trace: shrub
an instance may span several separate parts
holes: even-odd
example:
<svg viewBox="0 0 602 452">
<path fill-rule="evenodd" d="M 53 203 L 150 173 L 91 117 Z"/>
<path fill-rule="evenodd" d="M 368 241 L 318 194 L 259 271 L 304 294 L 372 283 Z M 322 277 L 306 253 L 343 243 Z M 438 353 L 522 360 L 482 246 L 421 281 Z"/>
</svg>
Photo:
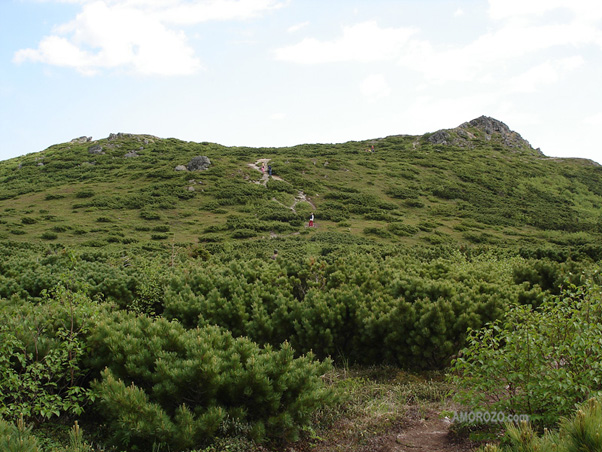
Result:
<svg viewBox="0 0 602 452">
<path fill-rule="evenodd" d="M 160 220 L 161 216 L 158 212 L 150 210 L 141 210 L 140 213 L 140 217 L 146 220 Z"/>
<path fill-rule="evenodd" d="M 262 349 L 248 339 L 238 338 L 216 327 L 186 330 L 178 323 L 159 318 L 155 320 L 131 314 L 115 313 L 99 324 L 90 338 L 90 345 L 95 352 L 95 368 L 103 369 L 100 380 L 92 386 L 99 400 L 98 408 L 107 421 L 115 443 L 150 451 L 153 444 L 167 446 L 170 450 L 178 451 L 205 444 L 233 423 L 244 426 L 248 435 L 256 439 L 268 437 L 295 439 L 316 409 L 332 401 L 332 394 L 324 387 L 320 377 L 331 365 L 316 362 L 311 355 L 294 358 L 292 348 L 286 344 L 276 350 L 269 347 Z"/>
<path fill-rule="evenodd" d="M 364 228 L 363 233 L 367 235 L 375 235 L 382 238 L 387 238 L 391 237 L 391 235 L 386 229 L 375 227 L 368 227 Z"/>
<path fill-rule="evenodd" d="M 0 371 L 2 386 L 0 394 L 0 417 L 15 420 L 22 416 L 26 419 L 39 421 L 66 413 L 80 415 L 83 411 L 83 406 L 87 400 L 87 390 L 79 385 L 86 372 L 80 364 L 85 352 L 85 346 L 82 338 L 87 328 L 83 320 L 86 310 L 86 298 L 59 287 L 54 295 L 54 299 L 47 300 L 46 304 L 37 305 L 5 306 L 0 318 Z"/>
<path fill-rule="evenodd" d="M 7 452 L 42 452 L 37 440 L 33 435 L 30 427 L 26 427 L 21 416 L 16 425 L 15 425 L 0 418 L 0 450 Z"/>
<path fill-rule="evenodd" d="M 75 193 L 75 198 L 81 199 L 94 197 L 95 196 L 95 192 L 93 190 L 89 189 L 84 189 Z"/>
<path fill-rule="evenodd" d="M 54 240 L 58 238 L 58 236 L 56 233 L 48 231 L 47 231 L 43 233 L 42 232 L 41 238 L 45 240 Z"/>
<path fill-rule="evenodd" d="M 418 197 L 418 193 L 416 190 L 404 187 L 400 187 L 396 186 L 397 187 L 391 187 L 386 190 L 385 193 L 390 196 L 394 198 L 401 199 L 414 199 Z"/>
<path fill-rule="evenodd" d="M 602 393 L 602 362 L 598 359 L 602 352 L 602 306 L 600 302 L 600 287 L 590 284 L 579 288 L 573 287 L 547 300 L 536 311 L 529 306 L 515 306 L 503 318 L 478 331 L 471 331 L 468 337 L 467 346 L 452 367 L 452 379 L 461 388 L 457 400 L 476 408 L 490 401 L 494 409 L 508 413 L 528 414 L 533 421 L 539 424 L 549 425 L 557 422 L 560 416 L 567 415 L 574 408 L 575 404 Z"/>
<path fill-rule="evenodd" d="M 233 238 L 242 239 L 254 237 L 257 235 L 256 231 L 252 229 L 246 228 L 242 229 L 236 229 L 232 232 L 232 236 Z"/>
<path fill-rule="evenodd" d="M 508 425 L 508 429 L 500 447 L 490 445 L 478 450 L 485 452 L 564 451 L 568 452 L 591 451 L 602 451 L 602 412 L 602 402 L 597 398 L 592 398 L 585 403 L 570 417 L 565 418 L 561 421 L 559 431 L 545 431 L 544 435 L 538 437 L 537 433 L 529 423 L 522 423 L 518 425 Z"/>
<path fill-rule="evenodd" d="M 418 199 L 406 199 L 404 202 L 404 203 L 407 207 L 420 208 L 424 207 L 425 206 L 424 202 Z"/>
<path fill-rule="evenodd" d="M 59 194 L 48 194 L 45 196 L 45 200 L 51 200 L 62 199 L 66 196 Z"/>
<path fill-rule="evenodd" d="M 24 224 L 29 225 L 37 223 L 37 221 L 35 218 L 29 217 L 24 217 L 21 219 L 21 223 Z"/>
<path fill-rule="evenodd" d="M 271 191 L 283 192 L 296 195 L 297 191 L 289 182 L 271 179 L 266 184 L 267 188 Z"/>
<path fill-rule="evenodd" d="M 391 223 L 386 227 L 390 232 L 398 236 L 411 236 L 419 232 L 418 228 L 414 227 L 415 226 L 408 225 L 401 223 Z"/>
</svg>

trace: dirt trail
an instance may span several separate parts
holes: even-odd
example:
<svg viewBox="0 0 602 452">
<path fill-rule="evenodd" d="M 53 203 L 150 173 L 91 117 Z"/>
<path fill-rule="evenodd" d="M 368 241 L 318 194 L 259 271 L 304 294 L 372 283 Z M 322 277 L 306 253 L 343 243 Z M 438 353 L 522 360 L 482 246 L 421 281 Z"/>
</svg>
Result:
<svg viewBox="0 0 602 452">
<path fill-rule="evenodd" d="M 262 178 L 258 181 L 254 183 L 257 183 L 266 186 L 269 178 L 268 169 L 268 163 L 270 159 L 265 158 L 257 160 L 255 163 L 249 163 L 248 166 L 258 171 L 262 171 L 262 164 L 264 169 L 262 173 Z M 281 180 L 280 178 L 277 179 Z"/>
<path fill-rule="evenodd" d="M 428 417 L 409 425 L 394 437 L 389 439 L 390 443 L 379 450 L 383 452 L 467 452 L 473 450 L 471 444 L 462 444 L 454 442 L 449 434 L 450 421 L 446 419 L 440 419 L 436 413 L 431 413 Z"/>
<path fill-rule="evenodd" d="M 270 161 L 267 157 L 262 159 L 258 159 L 255 163 L 249 163 L 248 166 L 260 172 L 263 165 L 264 169 L 262 177 L 259 181 L 254 181 L 255 183 L 267 186 L 267 183 L 270 178 L 267 167 Z M 295 206 L 300 202 L 306 202 L 310 204 L 314 210 L 316 209 L 315 205 L 308 199 L 306 195 L 303 191 L 299 190 L 297 195 L 294 200 L 292 206 L 287 206 L 282 203 L 274 198 L 271 199 L 296 213 Z M 283 179 L 276 175 L 272 175 L 271 178 L 274 180 L 283 181 Z"/>
<path fill-rule="evenodd" d="M 446 419 L 441 419 L 436 411 L 432 410 L 426 413 L 415 408 L 410 409 L 401 422 L 393 424 L 385 432 L 359 440 L 346 434 L 355 430 L 353 425 L 347 425 L 345 420 L 338 421 L 336 426 L 324 434 L 322 440 L 312 444 L 299 444 L 288 448 L 285 452 L 338 452 L 342 451 L 365 452 L 470 452 L 476 450 L 478 444 L 466 439 L 460 441 L 449 433 L 450 422 Z"/>
</svg>

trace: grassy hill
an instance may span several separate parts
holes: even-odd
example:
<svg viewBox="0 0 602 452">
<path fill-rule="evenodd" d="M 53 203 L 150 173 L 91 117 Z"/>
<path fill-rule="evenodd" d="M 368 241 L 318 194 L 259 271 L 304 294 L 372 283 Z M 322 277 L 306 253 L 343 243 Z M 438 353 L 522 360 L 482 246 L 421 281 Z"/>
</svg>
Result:
<svg viewBox="0 0 602 452">
<path fill-rule="evenodd" d="M 113 244 L 158 248 L 175 244 L 222 243 L 233 239 L 248 241 L 298 235 L 315 241 L 444 245 L 448 244 L 509 246 L 527 248 L 551 246 L 592 251 L 602 233 L 602 167 L 588 160 L 547 158 L 517 134 L 492 118 L 480 117 L 459 127 L 420 136 L 402 135 L 342 144 L 310 144 L 281 148 L 227 147 L 212 143 L 198 143 L 141 135 L 119 134 L 91 142 L 83 140 L 54 145 L 43 151 L 0 162 L 0 239 L 18 242 L 104 247 Z M 194 156 L 208 156 L 212 163 L 206 171 L 176 171 L 175 166 L 188 164 Z M 276 177 L 263 180 L 261 171 L 250 166 L 260 159 L 269 159 Z M 317 227 L 310 230 L 306 226 L 310 213 L 315 212 Z"/>
<path fill-rule="evenodd" d="M 0 449 L 32 443 L 28 450 L 63 451 L 172 450 L 185 452 L 315 450 L 376 450 L 376 444 L 394 444 L 410 424 L 442 432 L 441 413 L 456 408 L 448 395 L 461 388 L 442 379 L 452 362 L 481 329 L 512 312 L 524 313 L 520 326 L 548 305 L 591 299 L 599 307 L 602 221 L 602 167 L 588 160 L 548 158 L 500 121 L 483 116 L 453 128 L 418 136 L 401 135 L 342 144 L 307 144 L 284 148 L 245 148 L 119 133 L 93 142 L 85 137 L 0 163 L 0 340 Z M 545 405 L 530 406 L 528 414 L 555 423 L 555 416 L 571 414 L 574 403 L 602 391 L 600 379 L 585 366 L 561 367 L 545 351 L 541 365 L 549 377 L 523 381 L 521 372 L 508 372 L 503 365 L 531 364 L 521 356 L 473 368 L 490 372 L 485 380 L 495 388 L 540 388 L 543 398 L 556 393 L 552 418 Z M 206 170 L 190 171 L 185 168 L 202 155 L 212 162 Z M 562 370 L 582 383 L 575 394 Z M 261 163 L 272 165 L 272 177 L 260 170 Z M 309 214 L 316 214 L 316 227 L 308 228 Z M 583 332 L 583 321 L 572 319 L 576 331 Z M 574 342 L 557 348 L 574 352 Z M 599 356 L 595 348 L 581 355 Z M 472 389 L 474 378 L 461 384 Z M 531 348 L 518 344 L 517 353 Z"/>
</svg>

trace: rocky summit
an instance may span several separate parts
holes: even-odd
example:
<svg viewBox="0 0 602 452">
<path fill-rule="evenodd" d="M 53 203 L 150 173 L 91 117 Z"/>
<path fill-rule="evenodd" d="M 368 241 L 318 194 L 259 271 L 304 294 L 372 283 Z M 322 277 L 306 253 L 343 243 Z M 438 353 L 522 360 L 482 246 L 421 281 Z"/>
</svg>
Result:
<svg viewBox="0 0 602 452">
<path fill-rule="evenodd" d="M 451 129 L 443 129 L 429 135 L 427 139 L 430 143 L 440 145 L 447 145 L 465 148 L 474 148 L 478 143 L 483 141 L 514 150 L 520 150 L 532 153 L 542 154 L 539 149 L 534 149 L 527 140 L 523 139 L 520 134 L 512 130 L 503 122 L 493 118 L 484 115 L 470 121 L 466 122 L 455 128 Z"/>
</svg>

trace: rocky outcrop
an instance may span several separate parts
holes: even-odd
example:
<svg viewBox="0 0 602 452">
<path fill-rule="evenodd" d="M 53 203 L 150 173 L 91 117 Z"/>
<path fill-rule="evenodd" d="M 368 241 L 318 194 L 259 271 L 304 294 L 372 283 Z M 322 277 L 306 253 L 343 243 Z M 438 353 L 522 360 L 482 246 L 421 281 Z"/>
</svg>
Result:
<svg viewBox="0 0 602 452">
<path fill-rule="evenodd" d="M 211 162 L 209 158 L 205 156 L 199 156 L 192 158 L 192 159 L 188 164 L 186 167 L 189 171 L 198 171 L 207 170 L 208 168 L 211 164 Z"/>
<path fill-rule="evenodd" d="M 70 143 L 84 143 L 92 141 L 92 137 L 80 136 L 82 137 L 75 138 L 70 141 Z"/>
<path fill-rule="evenodd" d="M 512 130 L 503 122 L 487 116 L 482 116 L 464 123 L 453 129 L 447 129 L 441 130 L 426 136 L 426 140 L 430 143 L 438 145 L 450 145 L 460 147 L 473 148 L 480 142 L 484 142 L 503 146 L 510 149 L 517 150 L 525 150 L 541 154 L 541 151 L 533 149 L 527 140 L 523 139 L 520 134 Z"/>
<path fill-rule="evenodd" d="M 107 141 L 113 141 L 115 140 L 133 136 L 132 134 L 128 133 L 124 133 L 118 132 L 120 133 L 110 133 L 107 139 L 109 140 Z"/>
<path fill-rule="evenodd" d="M 427 139 L 430 143 L 437 144 L 445 145 L 450 144 L 451 138 L 452 138 L 449 132 L 445 130 L 439 130 L 428 137 Z"/>
<path fill-rule="evenodd" d="M 474 128 L 482 132 L 486 141 L 490 141 L 494 138 L 498 138 L 504 146 L 512 148 L 532 148 L 528 141 L 524 140 L 519 133 L 513 131 L 504 123 L 493 118 L 485 116 L 481 116 L 478 118 L 474 119 L 459 126 L 459 128 L 467 130 Z"/>
<path fill-rule="evenodd" d="M 104 152 L 102 146 L 98 145 L 93 145 L 88 148 L 88 152 L 91 154 L 97 155 L 104 154 Z"/>
<path fill-rule="evenodd" d="M 189 170 L 185 167 L 187 166 L 182 165 L 178 165 L 175 167 L 175 171 L 187 171 Z"/>
</svg>

